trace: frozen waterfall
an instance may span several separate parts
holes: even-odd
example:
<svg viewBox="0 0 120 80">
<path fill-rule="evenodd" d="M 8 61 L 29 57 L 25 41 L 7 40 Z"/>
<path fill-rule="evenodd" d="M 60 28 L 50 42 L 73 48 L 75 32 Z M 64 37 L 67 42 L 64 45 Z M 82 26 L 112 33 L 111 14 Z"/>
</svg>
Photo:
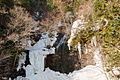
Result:
<svg viewBox="0 0 120 80">
<path fill-rule="evenodd" d="M 33 46 L 30 46 L 26 49 L 29 50 L 29 55 L 30 63 L 32 63 L 26 66 L 27 67 L 23 66 L 24 70 L 25 68 L 26 73 L 26 77 L 19 76 L 14 80 L 107 80 L 105 74 L 104 70 L 103 70 L 101 61 L 99 51 L 100 53 L 100 48 L 96 49 L 93 53 L 94 53 L 94 59 L 96 63 L 96 65 L 89 65 L 80 70 L 77 70 L 71 73 L 67 74 L 65 74 L 53 71 L 48 68 L 45 69 L 44 66 L 44 60 L 46 56 L 46 55 L 51 54 L 55 54 L 55 47 L 54 49 L 53 44 L 56 42 L 57 38 L 57 32 L 50 32 L 52 33 L 46 32 L 48 33 L 42 33 L 42 36 L 40 40 Z M 24 64 L 26 59 L 25 60 L 26 56 L 24 53 L 19 60 L 19 64 L 17 70 L 19 70 L 20 69 L 22 64 Z M 71 36 L 69 40 L 68 41 L 68 45 L 70 50 L 71 41 L 74 37 L 74 32 L 75 31 L 71 32 Z M 59 45 L 65 41 L 66 36 L 64 36 L 60 41 L 60 43 L 58 45 L 59 48 Z M 78 47 L 80 55 L 81 58 L 81 46 L 79 42 Z M 75 24 L 81 22 L 81 20 L 77 20 L 77 21 L 72 24 L 74 24 L 73 26 L 77 25 L 77 26 L 80 24 Z M 96 42 L 91 42 L 95 45 L 96 45 Z M 49 34 L 51 34 L 54 36 L 49 36 Z M 50 46 L 49 48 L 46 46 Z M 10 78 L 9 80 L 11 80 Z"/>
</svg>

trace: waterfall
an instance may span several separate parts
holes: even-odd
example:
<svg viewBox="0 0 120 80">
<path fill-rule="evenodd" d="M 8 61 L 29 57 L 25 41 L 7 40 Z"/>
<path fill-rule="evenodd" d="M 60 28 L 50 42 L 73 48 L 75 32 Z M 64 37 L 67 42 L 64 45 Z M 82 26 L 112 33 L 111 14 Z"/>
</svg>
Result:
<svg viewBox="0 0 120 80">
<path fill-rule="evenodd" d="M 66 43 L 67 38 L 67 34 L 65 34 L 60 40 L 57 46 L 56 47 L 57 50 L 62 44 Z"/>
</svg>

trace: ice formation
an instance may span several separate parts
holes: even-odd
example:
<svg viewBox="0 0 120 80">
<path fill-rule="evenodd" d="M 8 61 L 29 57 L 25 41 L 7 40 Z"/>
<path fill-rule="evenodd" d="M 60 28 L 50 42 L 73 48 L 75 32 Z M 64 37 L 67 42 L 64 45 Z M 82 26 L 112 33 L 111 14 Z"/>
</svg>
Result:
<svg viewBox="0 0 120 80">
<path fill-rule="evenodd" d="M 87 44 L 85 44 L 85 54 L 89 53 L 88 52 Z"/>
<path fill-rule="evenodd" d="M 41 38 L 34 46 L 27 48 L 31 51 L 29 51 L 29 56 L 31 65 L 27 65 L 30 66 L 30 70 L 32 67 L 35 73 L 36 73 L 40 71 L 44 71 L 44 60 L 46 56 L 46 55 L 50 54 L 54 54 L 55 52 L 55 48 L 52 48 L 53 45 L 57 39 L 56 36 L 57 38 L 57 33 L 55 32 L 49 34 L 47 31 L 47 33 L 43 33 Z M 48 46 L 52 47 L 48 49 L 47 46 Z M 49 36 L 51 34 L 54 36 Z M 28 73 L 30 73 L 29 71 Z"/>
<path fill-rule="evenodd" d="M 70 49 L 71 43 L 73 38 L 74 38 L 76 33 L 77 33 L 79 25 L 84 23 L 81 22 L 81 20 L 77 20 L 74 22 L 73 23 L 71 31 L 70 39 L 68 41 L 68 46 L 70 51 Z"/>
<path fill-rule="evenodd" d="M 33 46 L 29 46 L 29 48 L 27 48 L 29 51 L 29 56 L 31 65 L 27 65 L 26 68 L 24 65 L 23 68 L 25 69 L 26 73 L 26 77 L 19 76 L 15 79 L 20 80 L 107 80 L 105 74 L 105 73 L 102 67 L 102 62 L 100 56 L 100 51 L 99 49 L 101 48 L 97 48 L 94 52 L 94 59 L 96 63 L 96 65 L 89 65 L 80 70 L 77 70 L 73 72 L 68 74 L 64 74 L 51 70 L 48 68 L 45 69 L 44 66 L 44 59 L 46 56 L 46 55 L 50 54 L 54 54 L 55 52 L 55 47 L 54 49 L 53 45 L 57 39 L 57 34 L 56 32 L 52 32 L 52 35 L 54 36 L 49 36 L 50 33 L 46 32 L 48 33 L 43 33 L 41 39 Z M 68 45 L 70 49 L 71 40 L 74 38 L 74 32 L 75 34 L 76 30 L 71 31 L 71 36 L 68 42 Z M 25 60 L 25 56 L 24 54 L 22 58 L 20 58 L 19 63 L 18 70 L 20 69 L 21 65 L 22 62 L 23 64 Z M 81 20 L 77 20 L 76 23 L 75 21 L 72 28 L 76 28 L 77 25 L 78 27 L 80 22 L 81 24 Z M 81 58 L 81 47 L 80 43 L 78 43 L 78 47 L 80 55 Z M 64 41 L 64 37 L 62 38 L 58 46 Z M 47 48 L 48 45 L 52 47 Z M 94 44 L 96 45 L 95 42 Z"/>
<path fill-rule="evenodd" d="M 83 20 L 79 19 L 75 21 L 74 21 L 72 26 L 70 38 L 68 41 L 68 46 L 70 51 L 70 49 L 71 43 L 73 38 L 75 38 L 75 34 L 79 32 L 77 31 L 84 29 L 85 28 L 85 24 L 88 23 Z M 81 15 L 81 17 L 82 17 L 82 16 Z"/>
<path fill-rule="evenodd" d="M 81 52 L 82 54 L 81 49 L 81 45 L 78 41 L 78 47 L 79 57 L 81 60 L 81 54 L 82 56 Z"/>
</svg>

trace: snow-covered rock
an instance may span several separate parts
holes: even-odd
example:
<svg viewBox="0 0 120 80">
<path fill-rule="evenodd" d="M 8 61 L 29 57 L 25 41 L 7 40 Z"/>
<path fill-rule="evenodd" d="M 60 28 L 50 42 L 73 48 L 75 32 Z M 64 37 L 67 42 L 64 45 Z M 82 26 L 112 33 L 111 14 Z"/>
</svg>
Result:
<svg viewBox="0 0 120 80">
<path fill-rule="evenodd" d="M 72 73 L 68 75 L 71 79 L 72 80 L 107 80 L 103 70 L 102 71 L 99 67 L 91 65 L 90 65 L 88 66 L 87 66 L 84 68 L 80 70 L 76 71 L 75 71 Z"/>
<path fill-rule="evenodd" d="M 26 77 L 30 80 L 70 80 L 68 76 L 66 74 L 62 74 L 58 72 L 53 71 L 48 68 L 44 71 L 46 72 L 40 72 L 37 74 L 33 76 L 29 77 Z"/>
</svg>

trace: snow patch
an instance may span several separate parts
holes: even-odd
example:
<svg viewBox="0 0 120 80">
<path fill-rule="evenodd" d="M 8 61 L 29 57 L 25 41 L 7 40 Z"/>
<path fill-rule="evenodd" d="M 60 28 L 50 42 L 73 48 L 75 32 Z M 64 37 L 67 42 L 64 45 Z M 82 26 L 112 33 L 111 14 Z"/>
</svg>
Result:
<svg viewBox="0 0 120 80">
<path fill-rule="evenodd" d="M 91 65 L 90 65 L 88 66 L 87 66 L 84 68 L 80 70 L 76 71 L 75 71 L 72 73 L 68 75 L 71 79 L 72 80 L 107 80 L 105 76 L 103 71 L 102 70 L 101 71 L 99 67 Z"/>
</svg>

